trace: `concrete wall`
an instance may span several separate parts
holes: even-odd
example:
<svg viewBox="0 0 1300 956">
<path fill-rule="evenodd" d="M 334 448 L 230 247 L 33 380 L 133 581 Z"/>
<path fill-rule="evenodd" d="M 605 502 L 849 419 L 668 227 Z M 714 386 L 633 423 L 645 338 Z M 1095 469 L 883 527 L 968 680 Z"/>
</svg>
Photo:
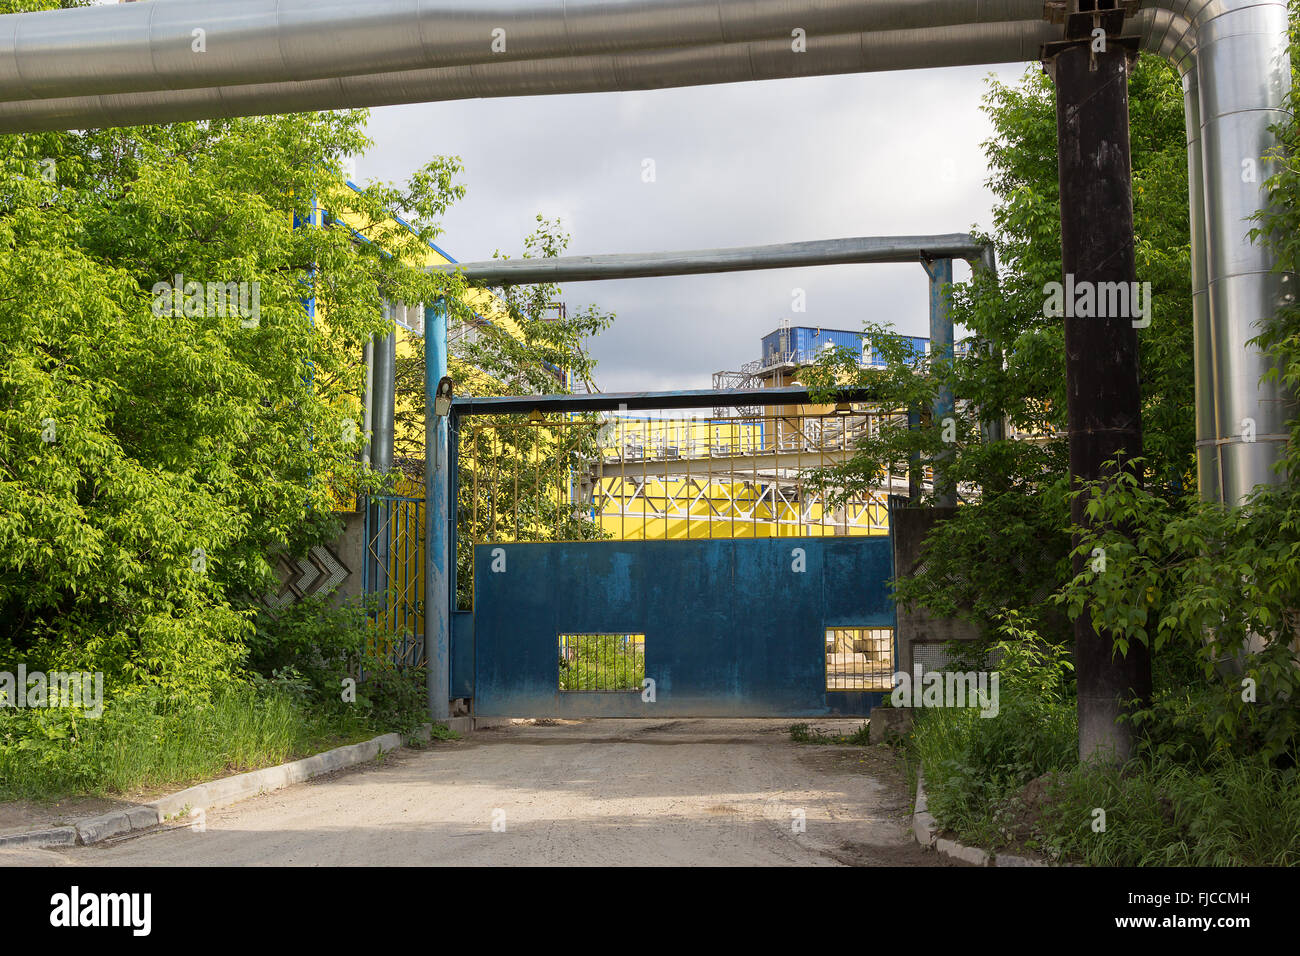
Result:
<svg viewBox="0 0 1300 956">
<path fill-rule="evenodd" d="M 955 640 L 974 640 L 979 634 L 974 626 L 962 620 L 935 617 L 925 608 L 918 606 L 910 611 L 901 605 L 896 609 L 899 669 L 911 673 L 918 659 L 926 670 L 941 669 L 946 656 L 942 649 L 945 642 Z M 922 544 L 925 537 L 936 524 L 952 515 L 956 508 L 915 507 L 897 506 L 891 510 L 891 523 L 895 574 L 901 578 L 911 576 L 923 562 Z"/>
</svg>

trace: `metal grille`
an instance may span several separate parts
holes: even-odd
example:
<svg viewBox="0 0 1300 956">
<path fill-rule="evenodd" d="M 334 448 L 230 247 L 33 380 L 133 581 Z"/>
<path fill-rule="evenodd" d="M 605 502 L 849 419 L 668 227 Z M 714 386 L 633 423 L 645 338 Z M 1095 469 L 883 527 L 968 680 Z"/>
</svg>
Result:
<svg viewBox="0 0 1300 956">
<path fill-rule="evenodd" d="M 948 652 L 943 643 L 931 643 L 913 642 L 911 648 L 913 667 L 919 665 L 923 673 L 947 670 L 952 660 L 952 656 Z"/>
<path fill-rule="evenodd" d="M 797 409 L 731 417 L 650 416 L 492 422 L 463 427 L 461 434 L 461 508 L 462 534 L 475 544 L 527 541 L 628 540 L 888 534 L 888 493 L 906 491 L 906 476 L 882 475 L 879 487 L 840 503 L 831 489 L 810 476 L 814 470 L 840 464 L 852 456 L 858 440 L 876 428 L 884 417 L 867 411 L 844 415 L 798 413 Z"/>
<path fill-rule="evenodd" d="M 825 635 L 826 667 L 826 690 L 831 691 L 889 691 L 892 685 L 894 646 L 894 629 L 888 627 L 828 628 Z"/>
<path fill-rule="evenodd" d="M 564 692 L 612 692 L 641 691 L 645 673 L 645 634 L 559 634 L 558 689 Z"/>
<path fill-rule="evenodd" d="M 424 664 L 424 584 L 423 577 L 424 501 L 420 498 L 393 495 L 365 498 L 363 586 L 372 625 L 371 643 L 367 648 L 368 655 L 388 658 L 400 666 L 418 666 Z"/>
</svg>

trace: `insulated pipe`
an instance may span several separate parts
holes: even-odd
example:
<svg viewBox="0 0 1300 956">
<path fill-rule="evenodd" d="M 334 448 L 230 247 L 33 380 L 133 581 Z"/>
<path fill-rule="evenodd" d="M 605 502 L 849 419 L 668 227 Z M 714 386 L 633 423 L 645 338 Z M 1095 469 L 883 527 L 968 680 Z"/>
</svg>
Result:
<svg viewBox="0 0 1300 956">
<path fill-rule="evenodd" d="M 826 36 L 1041 18 L 1041 0 L 822 0 L 814 6 L 782 0 L 622 0 L 534 0 L 530 3 L 489 3 L 461 0 L 173 0 L 128 7 L 97 7 L 31 13 L 0 24 L 0 99 L 13 100 L 299 81 L 370 74 L 382 63 L 385 72 L 540 60 L 654 49 L 778 40 L 794 55 L 801 39 L 812 46 Z"/>
<path fill-rule="evenodd" d="M 1216 438 L 1214 370 L 1207 273 L 1204 188 L 1199 95 L 1197 73 L 1194 67 L 1183 74 L 1186 125 L 1189 185 L 1190 256 L 1194 353 L 1196 445 L 1197 479 L 1200 499 L 1209 502 L 1222 500 L 1218 463 L 1218 448 Z"/>
<path fill-rule="evenodd" d="M 1201 6 L 1220 13 L 1199 27 L 1197 61 L 1205 191 L 1209 303 L 1215 386 L 1216 441 L 1223 502 L 1241 504 L 1256 486 L 1276 483 L 1280 479 L 1273 467 L 1283 451 L 1294 406 L 1281 385 L 1260 380 L 1274 365 L 1266 354 L 1247 343 L 1290 297 L 1293 280 L 1273 272 L 1275 257 L 1269 249 L 1248 239 L 1253 217 L 1267 202 L 1261 159 L 1277 142 L 1268 128 L 1289 118 L 1283 107 L 1292 80 L 1288 46 L 1288 9 L 1280 0 L 1248 4 L 1243 0 L 1221 0 Z"/>
<path fill-rule="evenodd" d="M 0 132 L 122 126 L 281 112 L 350 108 L 471 98 L 666 88 L 809 76 L 1033 61 L 1043 43 L 1059 38 L 1059 29 L 1037 20 L 828 35 L 810 38 L 806 53 L 792 53 L 790 38 L 736 43 L 655 48 L 618 54 L 587 55 L 530 61 L 493 61 L 486 64 L 352 75 L 335 78 L 140 92 L 133 91 L 0 101 Z"/>
<path fill-rule="evenodd" d="M 719 273 L 842 264 L 909 263 L 957 259 L 968 260 L 975 269 L 993 257 L 993 249 L 966 233 L 924 236 L 884 237 L 859 237 L 758 246 L 672 252 L 484 261 L 433 266 L 428 271 L 463 275 L 468 281 L 485 286 L 504 286 Z"/>
</svg>

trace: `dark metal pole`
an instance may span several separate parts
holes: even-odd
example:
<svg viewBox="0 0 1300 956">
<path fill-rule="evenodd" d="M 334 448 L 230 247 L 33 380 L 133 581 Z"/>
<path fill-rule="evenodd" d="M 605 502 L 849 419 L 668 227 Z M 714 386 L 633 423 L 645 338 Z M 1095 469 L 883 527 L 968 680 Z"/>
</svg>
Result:
<svg viewBox="0 0 1300 956">
<path fill-rule="evenodd" d="M 1130 52 L 1119 40 L 1124 15 L 1119 10 L 1071 14 L 1067 21 L 1067 41 L 1045 49 L 1045 60 L 1056 84 L 1064 298 L 1070 468 L 1075 482 L 1106 477 L 1102 464 L 1122 454 L 1127 458 L 1142 455 L 1137 333 L 1133 308 L 1106 310 L 1121 313 L 1098 316 L 1096 297 L 1101 283 L 1122 283 L 1131 291 L 1136 280 L 1127 84 Z M 1132 725 L 1118 722 L 1129 700 L 1151 697 L 1150 649 L 1134 642 L 1124 657 L 1114 653 L 1112 633 L 1095 631 L 1087 608 L 1075 623 L 1080 758 L 1123 762 L 1133 754 Z M 1079 497 L 1071 507 L 1075 525 L 1087 526 L 1086 501 Z M 1092 33 L 1099 25 L 1108 33 L 1100 51 Z M 1086 558 L 1075 556 L 1074 571 L 1082 572 Z M 1083 305 L 1090 285 L 1095 302 L 1087 309 Z"/>
</svg>

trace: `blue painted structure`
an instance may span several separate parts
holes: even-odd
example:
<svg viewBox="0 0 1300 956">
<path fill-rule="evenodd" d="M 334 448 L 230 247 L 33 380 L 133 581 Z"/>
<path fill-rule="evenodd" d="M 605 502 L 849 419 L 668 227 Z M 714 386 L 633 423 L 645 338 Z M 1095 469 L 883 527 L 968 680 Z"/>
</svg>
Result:
<svg viewBox="0 0 1300 956">
<path fill-rule="evenodd" d="M 446 300 L 439 299 L 425 314 L 425 399 L 426 497 L 428 512 L 425 528 L 425 593 L 429 598 L 425 613 L 426 671 L 426 696 L 431 716 L 434 720 L 445 719 L 450 715 L 450 661 L 451 609 L 454 599 L 449 571 L 452 521 L 449 508 L 452 467 L 449 445 L 449 423 L 447 417 L 434 415 L 434 398 L 438 384 L 448 371 Z"/>
<path fill-rule="evenodd" d="M 895 627 L 895 615 L 886 585 L 892 574 L 892 541 L 887 537 L 794 538 L 481 544 L 475 547 L 475 595 L 473 616 L 458 613 L 452 631 L 453 688 L 463 690 L 472 641 L 474 713 L 481 717 L 626 717 L 866 715 L 884 694 L 826 690 L 825 629 L 832 627 Z M 647 677 L 655 681 L 656 702 L 644 702 L 640 692 L 561 692 L 558 688 L 558 638 L 561 633 L 644 633 Z M 806 571 L 794 572 L 794 549 L 803 549 Z M 503 556 L 505 571 L 492 571 L 493 560 Z"/>
<path fill-rule="evenodd" d="M 885 365 L 884 358 L 873 350 L 869 350 L 867 355 L 863 356 L 865 334 L 859 331 L 797 326 L 774 331 L 762 337 L 761 344 L 762 363 L 765 367 L 785 362 L 804 364 L 814 362 L 826 347 L 847 349 L 860 357 L 863 365 L 881 367 Z M 912 351 L 919 357 L 927 353 L 928 341 L 925 337 L 909 336 L 895 336 L 911 346 Z M 785 336 L 784 347 L 781 341 Z"/>
</svg>

